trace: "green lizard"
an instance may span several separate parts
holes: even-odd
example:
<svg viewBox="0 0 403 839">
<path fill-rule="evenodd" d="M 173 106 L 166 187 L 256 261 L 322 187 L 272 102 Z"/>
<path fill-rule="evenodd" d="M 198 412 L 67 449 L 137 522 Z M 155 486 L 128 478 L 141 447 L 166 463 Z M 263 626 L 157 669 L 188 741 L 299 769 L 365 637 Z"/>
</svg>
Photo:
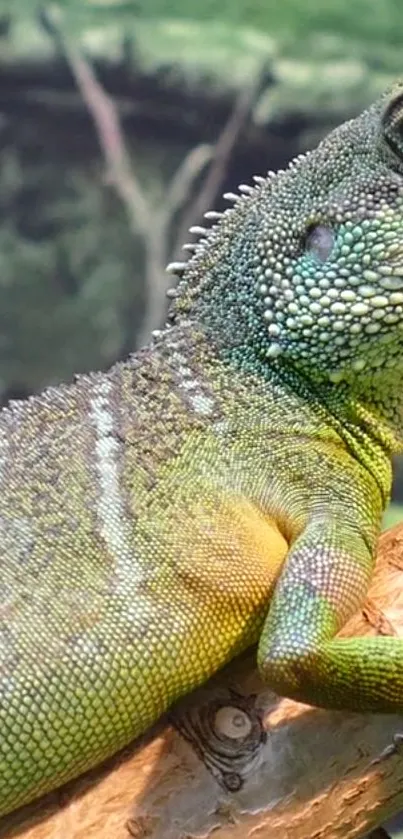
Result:
<svg viewBox="0 0 403 839">
<path fill-rule="evenodd" d="M 403 642 L 395 638 L 336 638 L 339 629 L 362 602 L 372 573 L 376 540 L 391 484 L 391 453 L 402 450 L 403 366 L 403 83 L 365 113 L 334 131 L 312 152 L 293 161 L 288 169 L 244 187 L 224 215 L 208 213 L 214 224 L 201 238 L 188 262 L 170 267 L 181 276 L 166 329 L 154 335 L 151 345 L 104 374 L 82 375 L 72 385 L 59 387 L 5 409 L 0 416 L 0 519 L 1 551 L 0 614 L 0 814 L 4 814 L 98 763 L 146 729 L 168 706 L 248 646 L 258 642 L 258 664 L 264 679 L 279 693 L 324 706 L 369 711 L 403 711 Z"/>
</svg>

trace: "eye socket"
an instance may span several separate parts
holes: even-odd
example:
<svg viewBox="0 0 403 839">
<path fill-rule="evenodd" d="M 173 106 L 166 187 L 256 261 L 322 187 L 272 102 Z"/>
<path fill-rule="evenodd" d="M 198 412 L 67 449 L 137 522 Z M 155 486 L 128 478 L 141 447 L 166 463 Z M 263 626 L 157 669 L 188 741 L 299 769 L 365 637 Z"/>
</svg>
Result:
<svg viewBox="0 0 403 839">
<path fill-rule="evenodd" d="M 328 258 L 334 246 L 335 238 L 333 230 L 325 225 L 313 225 L 308 229 L 305 241 L 305 250 L 313 255 L 319 262 L 325 262 Z"/>
</svg>

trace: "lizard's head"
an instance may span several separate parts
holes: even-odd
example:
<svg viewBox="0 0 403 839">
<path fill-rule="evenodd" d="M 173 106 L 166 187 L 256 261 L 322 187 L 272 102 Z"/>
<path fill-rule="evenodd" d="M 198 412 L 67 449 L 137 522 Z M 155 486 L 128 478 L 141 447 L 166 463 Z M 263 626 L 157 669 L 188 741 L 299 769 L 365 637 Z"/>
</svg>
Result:
<svg viewBox="0 0 403 839">
<path fill-rule="evenodd" d="M 194 256 L 187 262 L 174 308 L 174 319 L 184 316 L 197 319 L 208 330 L 210 338 L 237 359 L 253 354 L 270 367 L 285 364 L 317 378 L 360 380 L 367 374 L 373 378 L 377 367 L 390 370 L 403 362 L 403 83 L 356 119 L 339 126 L 312 152 L 293 161 L 286 170 L 259 180 L 254 188 L 243 188 L 243 193 L 196 247 Z"/>
</svg>

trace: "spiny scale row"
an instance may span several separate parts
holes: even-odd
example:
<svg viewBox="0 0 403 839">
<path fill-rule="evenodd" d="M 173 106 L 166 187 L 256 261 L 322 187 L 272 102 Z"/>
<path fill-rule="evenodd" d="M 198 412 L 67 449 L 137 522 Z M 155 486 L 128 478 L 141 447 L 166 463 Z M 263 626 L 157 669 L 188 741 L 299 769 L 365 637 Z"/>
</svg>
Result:
<svg viewBox="0 0 403 839">
<path fill-rule="evenodd" d="M 255 191 L 256 187 L 248 184 L 240 184 L 238 188 L 240 194 L 232 192 L 227 192 L 223 194 L 224 199 L 234 203 L 239 202 L 246 195 L 252 195 Z M 169 273 L 181 277 L 185 271 L 187 266 L 187 262 L 179 261 L 173 261 L 167 265 L 166 270 Z M 200 225 L 194 225 L 189 228 L 189 232 L 200 237 L 206 237 L 212 228 L 206 228 Z M 204 217 L 210 221 L 216 222 L 220 220 L 226 211 L 222 212 L 210 210 L 204 213 Z M 258 187 L 266 183 L 268 178 L 274 177 L 276 173 L 270 170 L 266 176 L 254 175 L 253 179 Z M 193 253 L 202 242 L 199 237 L 198 242 L 190 243 L 183 245 L 183 250 Z M 167 290 L 167 295 L 170 299 L 175 297 L 175 288 Z"/>
</svg>

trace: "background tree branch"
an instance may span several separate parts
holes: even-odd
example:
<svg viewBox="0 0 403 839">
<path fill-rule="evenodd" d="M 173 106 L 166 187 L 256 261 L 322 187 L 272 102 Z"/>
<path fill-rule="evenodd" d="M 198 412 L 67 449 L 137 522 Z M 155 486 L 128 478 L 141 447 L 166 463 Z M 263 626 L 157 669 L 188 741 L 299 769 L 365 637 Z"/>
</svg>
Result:
<svg viewBox="0 0 403 839">
<path fill-rule="evenodd" d="M 240 91 L 230 115 L 214 145 L 202 144 L 190 150 L 181 163 L 168 185 L 162 202 L 157 207 L 147 196 L 136 171 L 135 161 L 130 159 L 116 107 L 98 80 L 93 68 L 64 28 L 61 10 L 52 5 L 43 7 L 41 11 L 42 24 L 67 62 L 93 121 L 106 166 L 106 182 L 114 188 L 125 209 L 130 227 L 134 235 L 141 235 L 145 258 L 146 306 L 137 346 L 145 345 L 152 331 L 161 327 L 164 321 L 166 306 L 166 292 L 173 282 L 166 272 L 166 265 L 173 260 L 178 260 L 182 246 L 189 238 L 188 227 L 200 220 L 213 203 L 222 184 L 232 152 L 241 134 L 252 117 L 254 106 L 271 77 L 268 64 L 264 64 L 250 86 Z M 195 185 L 206 166 L 211 161 L 211 165 L 205 177 L 201 179 L 194 198 L 190 201 Z M 176 223 L 176 235 L 172 235 Z"/>
<path fill-rule="evenodd" d="M 241 89 L 234 104 L 234 107 L 214 146 L 212 162 L 198 192 L 184 214 L 177 233 L 176 240 L 173 250 L 173 258 L 178 259 L 184 242 L 189 239 L 188 232 L 189 227 L 202 219 L 204 213 L 213 206 L 222 185 L 233 151 L 247 125 L 253 117 L 253 111 L 264 89 L 272 80 L 269 64 L 263 64 L 259 72 L 248 87 Z"/>
</svg>

